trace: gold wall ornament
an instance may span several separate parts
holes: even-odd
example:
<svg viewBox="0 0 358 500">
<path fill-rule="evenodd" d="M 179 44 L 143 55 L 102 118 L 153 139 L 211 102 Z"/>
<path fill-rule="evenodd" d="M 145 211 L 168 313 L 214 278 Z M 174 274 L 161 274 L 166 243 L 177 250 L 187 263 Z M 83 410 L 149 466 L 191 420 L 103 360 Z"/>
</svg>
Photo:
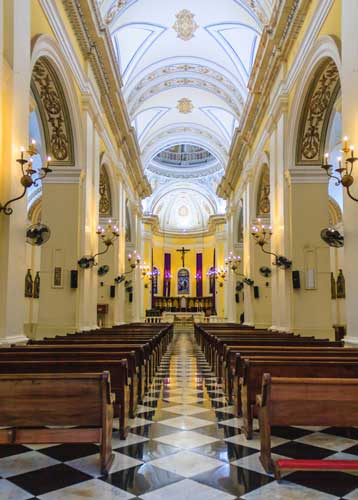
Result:
<svg viewBox="0 0 358 500">
<path fill-rule="evenodd" d="M 262 172 L 259 187 L 257 201 L 257 217 L 264 216 L 270 214 L 270 178 L 269 169 L 267 165 L 265 165 Z"/>
<path fill-rule="evenodd" d="M 178 109 L 180 113 L 187 114 L 191 113 L 194 108 L 194 107 L 191 100 L 187 98 L 183 98 L 178 101 L 177 108 Z"/>
<path fill-rule="evenodd" d="M 330 60 L 326 60 L 317 71 L 309 90 L 300 120 L 299 137 L 297 142 L 296 159 L 297 165 L 320 165 L 324 150 L 327 131 L 333 107 L 340 89 L 340 82 L 338 70 L 334 61 Z"/>
<path fill-rule="evenodd" d="M 177 37 L 185 41 L 189 41 L 194 37 L 194 33 L 199 27 L 197 23 L 194 20 L 195 15 L 186 9 L 182 9 L 176 16 L 176 21 L 173 26 L 173 28 L 177 33 Z"/>
<path fill-rule="evenodd" d="M 47 153 L 51 154 L 53 165 L 74 165 L 74 155 L 73 136 L 69 112 L 62 86 L 58 77 L 50 62 L 44 57 L 40 57 L 37 61 L 33 69 L 31 83 L 31 89 L 36 101 L 39 112 L 44 133 Z"/>
<path fill-rule="evenodd" d="M 105 217 L 112 217 L 112 199 L 110 186 L 109 179 L 107 172 L 104 166 L 102 166 L 100 171 L 99 188 L 99 193 L 100 197 L 99 202 L 99 212 L 100 216 Z"/>
</svg>

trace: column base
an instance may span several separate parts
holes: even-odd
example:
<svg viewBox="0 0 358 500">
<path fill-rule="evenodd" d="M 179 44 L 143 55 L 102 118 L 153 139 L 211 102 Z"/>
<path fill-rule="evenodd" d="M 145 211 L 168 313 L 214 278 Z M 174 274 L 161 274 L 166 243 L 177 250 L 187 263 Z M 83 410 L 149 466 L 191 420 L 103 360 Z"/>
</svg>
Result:
<svg viewBox="0 0 358 500">
<path fill-rule="evenodd" d="M 24 335 L 17 335 L 15 336 L 6 337 L 1 339 L 0 340 L 0 346 L 4 347 L 13 344 L 24 344 L 28 342 L 29 338 Z"/>
<path fill-rule="evenodd" d="M 344 345 L 348 347 L 350 346 L 355 347 L 357 346 L 358 348 L 358 337 L 346 337 L 342 340 L 344 341 Z"/>
</svg>

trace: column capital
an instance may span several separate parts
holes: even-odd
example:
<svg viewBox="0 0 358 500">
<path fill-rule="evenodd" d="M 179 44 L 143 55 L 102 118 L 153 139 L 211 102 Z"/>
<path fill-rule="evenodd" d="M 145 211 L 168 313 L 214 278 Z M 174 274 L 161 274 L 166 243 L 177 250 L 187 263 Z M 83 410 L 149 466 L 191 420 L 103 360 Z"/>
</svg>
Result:
<svg viewBox="0 0 358 500">
<path fill-rule="evenodd" d="M 328 178 L 326 173 L 320 167 L 308 165 L 309 166 L 296 166 L 291 169 L 287 169 L 285 172 L 285 176 L 290 184 L 319 184 L 328 183 L 329 178 Z"/>
<path fill-rule="evenodd" d="M 77 184 L 81 183 L 85 175 L 84 170 L 78 167 L 60 167 L 56 166 L 50 174 L 43 180 L 43 184 Z"/>
</svg>

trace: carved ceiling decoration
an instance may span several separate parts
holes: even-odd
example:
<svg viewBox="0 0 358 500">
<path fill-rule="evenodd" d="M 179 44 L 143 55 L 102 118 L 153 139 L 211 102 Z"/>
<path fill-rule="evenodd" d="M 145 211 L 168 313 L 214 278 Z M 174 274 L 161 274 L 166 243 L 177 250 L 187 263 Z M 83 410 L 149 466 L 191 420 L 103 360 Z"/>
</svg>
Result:
<svg viewBox="0 0 358 500">
<path fill-rule="evenodd" d="M 192 39 L 195 35 L 194 34 L 199 27 L 197 23 L 194 20 L 195 15 L 186 9 L 182 9 L 176 16 L 176 20 L 172 28 L 177 32 L 177 37 L 184 41 L 188 41 Z"/>
<path fill-rule="evenodd" d="M 137 97 L 138 93 L 149 85 L 153 85 L 153 81 L 167 76 L 172 76 L 178 73 L 184 74 L 189 73 L 197 75 L 204 76 L 206 81 L 210 78 L 226 89 L 235 96 L 235 98 L 241 107 L 243 107 L 244 103 L 243 99 L 236 85 L 233 85 L 223 74 L 208 67 L 196 64 L 184 64 L 172 64 L 151 72 L 143 78 L 138 83 L 129 94 L 127 101 L 129 106 Z"/>
<path fill-rule="evenodd" d="M 257 217 L 264 217 L 270 214 L 270 178 L 269 169 L 267 165 L 265 165 L 262 170 L 259 187 L 257 195 Z"/>
<path fill-rule="evenodd" d="M 45 138 L 46 150 L 46 154 L 52 157 L 52 165 L 73 166 L 75 162 L 74 151 L 73 135 L 68 107 L 62 86 L 56 73 L 50 62 L 44 57 L 40 57 L 36 63 L 33 69 L 31 81 L 31 89 L 36 101 L 41 120 Z"/>
<path fill-rule="evenodd" d="M 99 213 L 100 217 L 112 217 L 112 199 L 109 178 L 106 169 L 103 165 L 100 170 L 99 189 Z"/>
<path fill-rule="evenodd" d="M 183 98 L 178 101 L 177 108 L 180 113 L 187 114 L 191 113 L 193 111 L 194 107 L 191 100 L 187 98 Z"/>
<path fill-rule="evenodd" d="M 156 84 L 158 85 L 153 86 L 146 91 L 134 102 L 130 108 L 131 114 L 134 115 L 141 105 L 147 101 L 148 99 L 165 90 L 176 89 L 180 87 L 191 87 L 204 90 L 214 94 L 223 100 L 234 113 L 238 116 L 240 115 L 240 110 L 236 101 L 230 97 L 230 95 L 218 86 L 206 80 L 202 80 L 195 78 L 182 77 L 169 80 Z"/>
<path fill-rule="evenodd" d="M 320 165 L 325 151 L 326 136 L 330 118 L 337 96 L 340 90 L 340 83 L 339 72 L 333 60 L 326 60 L 320 67 L 317 72 L 308 92 L 301 118 L 296 153 L 296 163 L 299 165 Z"/>
</svg>

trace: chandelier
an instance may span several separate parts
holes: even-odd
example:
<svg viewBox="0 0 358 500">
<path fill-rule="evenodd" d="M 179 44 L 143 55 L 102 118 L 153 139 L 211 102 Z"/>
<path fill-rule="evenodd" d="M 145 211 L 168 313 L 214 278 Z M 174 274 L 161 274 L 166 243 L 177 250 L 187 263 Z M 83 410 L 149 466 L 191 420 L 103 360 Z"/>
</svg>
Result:
<svg viewBox="0 0 358 500">
<path fill-rule="evenodd" d="M 354 146 L 352 145 L 348 148 L 348 138 L 346 135 L 343 139 L 343 145 L 341 152 L 345 155 L 345 159 L 340 156 L 337 158 L 338 162 L 338 168 L 334 169 L 333 165 L 329 163 L 329 153 L 325 154 L 321 166 L 325 171 L 328 177 L 335 180 L 335 185 L 337 186 L 342 185 L 346 190 L 348 196 L 354 201 L 358 202 L 358 198 L 352 195 L 350 189 L 354 182 L 353 171 L 355 162 L 358 161 L 358 157 L 354 157 Z M 337 172 L 336 176 L 333 172 Z"/>
<path fill-rule="evenodd" d="M 279 255 L 273 252 L 265 250 L 265 245 L 269 243 L 271 239 L 272 233 L 272 227 L 270 226 L 266 227 L 262 222 L 261 219 L 257 219 L 257 223 L 252 227 L 252 235 L 256 241 L 256 243 L 260 246 L 262 251 L 267 254 L 272 255 L 276 258 L 273 264 L 283 269 L 290 269 L 292 265 L 292 261 L 285 257 L 286 256 Z"/>
<path fill-rule="evenodd" d="M 32 140 L 30 145 L 26 153 L 26 159 L 25 156 L 25 147 L 20 147 L 20 157 L 16 161 L 21 167 L 22 176 L 20 182 L 23 188 L 23 192 L 18 196 L 9 200 L 4 204 L 0 204 L 0 212 L 2 212 L 6 215 L 11 215 L 13 212 L 13 208 L 9 206 L 14 202 L 23 198 L 30 187 L 33 186 L 37 187 L 39 181 L 45 178 L 52 170 L 50 166 L 51 157 L 47 157 L 46 166 L 37 171 L 33 169 L 33 156 L 38 154 L 36 147 L 36 141 Z M 34 177 L 37 173 L 38 177 Z"/>
</svg>

